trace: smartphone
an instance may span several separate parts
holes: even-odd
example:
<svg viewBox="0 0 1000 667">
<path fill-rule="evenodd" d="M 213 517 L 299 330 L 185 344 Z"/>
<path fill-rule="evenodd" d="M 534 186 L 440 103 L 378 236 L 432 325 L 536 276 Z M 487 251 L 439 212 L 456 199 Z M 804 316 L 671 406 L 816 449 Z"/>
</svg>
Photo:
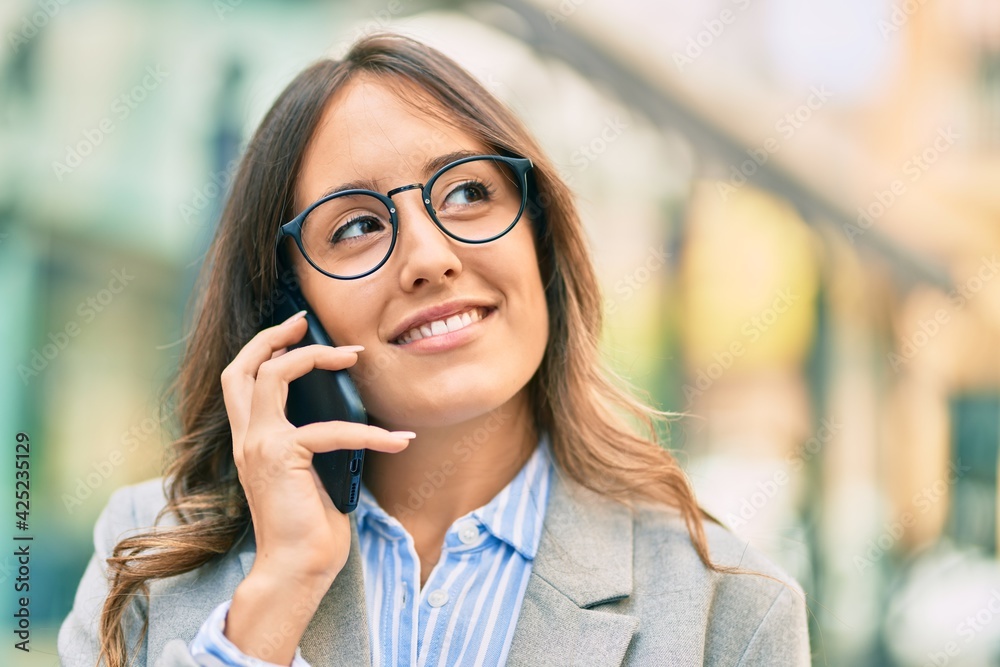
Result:
<svg viewBox="0 0 1000 667">
<path fill-rule="evenodd" d="M 315 422 L 337 420 L 368 424 L 367 416 L 358 391 L 346 369 L 338 370 L 315 369 L 289 384 L 285 415 L 294 426 L 301 426 Z M 336 508 L 346 514 L 357 508 L 364 457 L 364 449 L 321 452 L 313 454 L 313 465 Z M 281 282 L 279 289 L 284 298 L 277 298 L 271 320 L 272 325 L 279 324 L 301 310 L 306 310 L 307 331 L 300 342 L 289 346 L 292 349 L 314 344 L 335 346 L 295 283 Z"/>
</svg>

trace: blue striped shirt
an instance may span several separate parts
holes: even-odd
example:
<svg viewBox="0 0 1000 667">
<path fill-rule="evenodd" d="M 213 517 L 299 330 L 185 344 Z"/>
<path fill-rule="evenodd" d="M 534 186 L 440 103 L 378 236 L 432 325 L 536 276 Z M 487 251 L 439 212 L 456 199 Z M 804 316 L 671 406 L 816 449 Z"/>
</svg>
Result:
<svg viewBox="0 0 1000 667">
<path fill-rule="evenodd" d="M 540 538 L 553 466 L 547 433 L 542 435 L 534 453 L 514 478 L 489 503 L 457 519 L 447 530 L 439 560 L 420 589 L 420 561 L 412 538 L 399 521 L 385 512 L 362 483 L 356 515 L 365 586 L 372 665 L 379 667 L 418 667 L 504 665 Z M 192 654 L 201 665 L 241 667 L 279 667 L 243 654 L 222 634 L 230 601 L 225 601 L 214 610 L 190 645 Z M 309 667 L 297 648 L 292 667 Z"/>
</svg>

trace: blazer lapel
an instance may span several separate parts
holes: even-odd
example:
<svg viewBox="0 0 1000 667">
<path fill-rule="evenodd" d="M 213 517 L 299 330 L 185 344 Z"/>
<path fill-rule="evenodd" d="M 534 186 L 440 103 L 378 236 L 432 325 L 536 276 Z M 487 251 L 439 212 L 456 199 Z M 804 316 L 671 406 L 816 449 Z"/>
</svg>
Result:
<svg viewBox="0 0 1000 667">
<path fill-rule="evenodd" d="M 300 642 L 300 650 L 303 658 L 313 667 L 333 667 L 341 665 L 369 665 L 371 660 L 364 583 L 356 521 L 353 513 L 350 517 L 351 533 L 351 546 L 346 564 L 322 599 Z M 255 544 L 239 553 L 239 558 L 246 577 L 256 555 Z M 249 540 L 253 544 L 252 531 Z"/>
<path fill-rule="evenodd" d="M 541 538 L 516 626 L 506 665 L 513 667 L 561 667 L 571 665 L 609 667 L 621 665 L 639 622 L 637 617 L 591 608 L 628 597 L 632 593 L 633 527 L 631 511 L 623 505 L 603 498 L 569 479 L 555 465 Z M 346 565 L 325 594 L 300 643 L 301 655 L 314 667 L 334 667 L 338 665 L 369 665 L 371 660 L 364 584 L 356 522 L 351 514 L 351 547 Z M 249 573 L 256 554 L 252 530 L 238 556 L 245 576 Z"/>
<path fill-rule="evenodd" d="M 639 623 L 636 617 L 590 608 L 601 604 L 628 597 L 632 592 L 633 528 L 631 511 L 626 506 L 604 498 L 569 479 L 555 466 L 542 535 L 517 622 L 507 664 L 512 667 L 552 667 L 568 665 L 607 667 L 620 665 Z"/>
</svg>

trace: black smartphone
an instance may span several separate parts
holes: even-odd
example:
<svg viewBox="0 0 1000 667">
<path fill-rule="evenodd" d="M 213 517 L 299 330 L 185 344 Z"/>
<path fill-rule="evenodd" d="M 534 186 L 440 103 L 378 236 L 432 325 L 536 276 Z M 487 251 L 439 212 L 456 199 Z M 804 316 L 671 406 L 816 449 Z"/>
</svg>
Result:
<svg viewBox="0 0 1000 667">
<path fill-rule="evenodd" d="M 290 423 L 297 426 L 323 421 L 339 420 L 367 424 L 367 416 L 358 391 L 346 369 L 334 371 L 322 369 L 315 369 L 289 384 L 286 406 L 286 415 Z M 364 449 L 321 452 L 313 454 L 313 465 L 336 508 L 346 514 L 357 508 L 364 457 Z M 279 324 L 301 310 L 306 310 L 307 331 L 301 340 L 289 349 L 315 344 L 335 345 L 315 315 L 296 284 L 291 282 L 281 282 L 279 289 L 284 298 L 276 299 L 271 319 L 272 325 Z"/>
</svg>

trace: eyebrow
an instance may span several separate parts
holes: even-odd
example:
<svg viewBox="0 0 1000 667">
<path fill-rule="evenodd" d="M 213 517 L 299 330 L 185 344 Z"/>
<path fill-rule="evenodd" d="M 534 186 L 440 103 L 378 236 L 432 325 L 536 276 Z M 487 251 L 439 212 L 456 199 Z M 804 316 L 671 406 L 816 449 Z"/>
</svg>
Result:
<svg viewBox="0 0 1000 667">
<path fill-rule="evenodd" d="M 422 166 L 422 174 L 429 175 L 450 163 L 462 158 L 482 154 L 466 150 L 460 150 L 427 159 Z M 371 179 L 359 179 L 340 184 L 329 188 L 321 194 L 320 198 L 336 193 L 348 190 L 357 189 L 370 190 L 381 193 L 375 180 Z"/>
</svg>

